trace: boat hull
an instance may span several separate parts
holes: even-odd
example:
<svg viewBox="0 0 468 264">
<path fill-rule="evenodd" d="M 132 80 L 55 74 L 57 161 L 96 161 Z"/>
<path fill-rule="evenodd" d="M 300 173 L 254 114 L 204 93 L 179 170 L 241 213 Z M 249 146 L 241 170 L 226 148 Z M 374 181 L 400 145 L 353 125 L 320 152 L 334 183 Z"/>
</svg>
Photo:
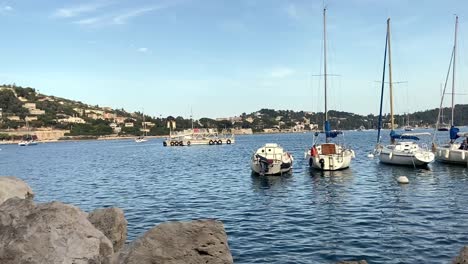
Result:
<svg viewBox="0 0 468 264">
<path fill-rule="evenodd" d="M 380 162 L 387 164 L 407 166 L 426 166 L 433 161 L 435 157 L 434 154 L 429 151 L 421 150 L 416 151 L 412 152 L 407 152 L 385 148 L 383 148 L 379 154 L 379 158 Z"/>
<path fill-rule="evenodd" d="M 435 152 L 435 159 L 440 162 L 454 164 L 467 165 L 468 167 L 468 150 L 460 150 L 459 148 L 460 144 L 452 144 L 444 146 L 436 147 Z"/>
<path fill-rule="evenodd" d="M 251 169 L 254 173 L 262 175 L 281 175 L 287 173 L 289 173 L 292 169 L 292 161 L 289 163 L 280 163 L 270 164 L 266 165 L 269 166 L 265 172 L 263 167 L 261 163 L 253 160 L 251 163 Z"/>
<path fill-rule="evenodd" d="M 235 139 L 233 138 L 215 138 L 211 139 L 183 139 L 179 140 L 175 139 L 169 139 L 164 141 L 163 144 L 165 146 L 181 146 L 202 145 L 221 145 L 225 144 L 229 145 L 235 143 Z"/>
<path fill-rule="evenodd" d="M 323 144 L 316 147 L 316 153 L 313 154 L 312 151 L 306 151 L 306 158 L 309 162 L 310 167 L 314 169 L 326 171 L 333 171 L 346 169 L 350 166 L 352 158 L 354 158 L 354 151 L 335 144 L 331 144 Z M 327 150 L 323 146 L 328 145 Z M 331 154 L 330 151 L 330 146 L 331 148 Z"/>
</svg>

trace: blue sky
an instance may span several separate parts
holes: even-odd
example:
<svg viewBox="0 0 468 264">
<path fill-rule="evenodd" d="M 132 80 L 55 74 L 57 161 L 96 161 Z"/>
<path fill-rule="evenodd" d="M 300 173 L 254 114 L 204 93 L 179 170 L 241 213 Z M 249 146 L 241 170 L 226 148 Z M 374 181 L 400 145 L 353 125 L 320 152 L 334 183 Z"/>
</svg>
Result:
<svg viewBox="0 0 468 264">
<path fill-rule="evenodd" d="M 305 0 L 173 0 L 169 1 L 111 0 L 94 1 L 0 0 L 0 31 L 3 37 L 0 43 L 0 82 L 34 87 L 43 93 L 131 111 L 142 111 L 155 116 L 180 115 L 188 117 L 192 108 L 195 117 L 225 117 L 267 108 L 313 111 L 323 111 L 322 81 L 316 75 L 322 73 L 322 15 L 323 1 Z M 378 113 L 379 89 L 381 76 L 387 16 L 392 18 L 392 56 L 394 81 L 406 81 L 395 86 L 396 111 L 400 113 L 438 107 L 440 98 L 440 85 L 444 80 L 453 43 L 455 13 L 460 16 L 457 70 L 457 91 L 466 92 L 468 62 L 467 51 L 468 29 L 468 2 L 457 0 L 438 1 L 390 0 L 327 1 L 328 49 L 329 73 L 340 75 L 331 78 L 329 108 L 363 114 Z M 468 103 L 468 96 L 457 96 L 457 103 Z"/>
</svg>

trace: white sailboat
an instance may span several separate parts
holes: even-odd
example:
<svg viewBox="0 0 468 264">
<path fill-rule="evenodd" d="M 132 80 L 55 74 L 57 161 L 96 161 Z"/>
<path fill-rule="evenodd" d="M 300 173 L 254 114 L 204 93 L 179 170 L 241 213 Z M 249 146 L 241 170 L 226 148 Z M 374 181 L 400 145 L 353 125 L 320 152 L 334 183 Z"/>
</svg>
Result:
<svg viewBox="0 0 468 264">
<path fill-rule="evenodd" d="M 453 48 L 451 61 L 452 71 L 452 85 L 451 120 L 449 132 L 450 139 L 449 143 L 438 146 L 435 142 L 435 135 L 433 138 L 433 147 L 435 154 L 436 160 L 442 162 L 446 163 L 468 165 L 468 147 L 467 143 L 468 137 L 468 132 L 460 132 L 458 128 L 454 125 L 454 112 L 455 79 L 455 74 L 457 42 L 458 16 L 456 16 L 455 27 L 455 31 L 454 44 Z M 440 125 L 439 123 L 443 102 L 447 81 L 446 82 L 442 96 L 439 111 L 439 116 L 436 125 L 436 130 L 440 130 Z M 456 142 L 459 137 L 464 138 L 464 142 L 460 143 Z M 446 80 L 448 80 L 448 74 Z M 450 67 L 449 70 L 450 73 Z"/>
<path fill-rule="evenodd" d="M 380 108 L 378 129 L 377 144 L 376 151 L 379 157 L 380 162 L 390 164 L 396 165 L 419 166 L 423 166 L 428 164 L 434 160 L 434 154 L 427 149 L 421 147 L 416 143 L 409 140 L 419 140 L 418 136 L 425 135 L 430 135 L 430 133 L 409 133 L 397 134 L 394 130 L 393 101 L 392 79 L 390 33 L 390 18 L 387 21 L 387 29 L 385 51 L 381 93 Z M 390 98 L 391 133 L 390 131 L 391 144 L 383 147 L 380 143 L 380 131 L 382 127 L 382 109 L 384 92 L 386 60 L 387 56 L 387 50 L 388 52 L 389 82 Z M 396 139 L 402 139 L 408 141 L 396 142 Z"/>
<path fill-rule="evenodd" d="M 273 143 L 269 143 L 264 146 L 258 149 L 253 155 L 250 163 L 252 171 L 258 174 L 263 175 L 279 175 L 290 172 L 292 169 L 293 163 L 293 159 L 292 155 L 287 152 L 281 147 L 277 144 Z"/>
<path fill-rule="evenodd" d="M 25 119 L 26 121 L 26 125 L 28 133 L 27 134 L 25 138 L 18 143 L 18 146 L 33 146 L 38 144 L 37 141 L 34 140 L 34 137 L 29 134 L 29 124 L 27 116 Z"/>
<path fill-rule="evenodd" d="M 330 140 L 343 133 L 340 131 L 332 131 L 330 123 L 328 119 L 327 98 L 327 71 L 326 40 L 326 8 L 323 11 L 323 16 L 324 56 L 324 74 L 325 106 L 325 115 L 324 130 L 326 138 L 325 143 L 317 144 L 318 137 L 319 133 L 315 133 L 314 144 L 311 149 L 306 152 L 305 155 L 309 162 L 310 167 L 320 170 L 327 171 L 334 171 L 348 168 L 354 155 L 354 151 L 342 145 L 330 142 Z"/>
<path fill-rule="evenodd" d="M 143 115 L 143 120 L 142 124 L 143 130 L 143 135 L 136 138 L 135 137 L 135 142 L 138 143 L 148 142 L 147 141 L 147 139 L 145 138 L 147 135 L 147 131 L 145 119 L 144 112 Z"/>
</svg>

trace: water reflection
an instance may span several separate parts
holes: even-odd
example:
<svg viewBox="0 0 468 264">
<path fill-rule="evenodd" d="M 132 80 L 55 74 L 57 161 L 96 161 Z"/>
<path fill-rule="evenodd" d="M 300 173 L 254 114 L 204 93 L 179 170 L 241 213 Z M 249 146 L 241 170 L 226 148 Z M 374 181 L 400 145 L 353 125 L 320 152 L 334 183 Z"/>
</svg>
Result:
<svg viewBox="0 0 468 264">
<path fill-rule="evenodd" d="M 265 175 L 263 176 L 252 172 L 251 175 L 252 184 L 252 188 L 256 191 L 269 190 L 267 189 L 276 190 L 280 190 L 287 186 L 292 181 L 293 175 L 292 173 L 287 173 L 282 175 L 274 176 L 269 176 Z"/>
</svg>

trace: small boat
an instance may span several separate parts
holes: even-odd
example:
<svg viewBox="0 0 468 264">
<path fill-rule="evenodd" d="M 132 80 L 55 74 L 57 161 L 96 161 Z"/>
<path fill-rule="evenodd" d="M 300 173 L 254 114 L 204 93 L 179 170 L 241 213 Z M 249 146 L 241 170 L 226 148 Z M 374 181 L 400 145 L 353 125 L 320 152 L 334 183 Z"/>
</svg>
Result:
<svg viewBox="0 0 468 264">
<path fill-rule="evenodd" d="M 18 143 L 18 146 L 31 146 L 39 144 L 33 139 L 26 139 L 28 140 L 23 140 Z"/>
<path fill-rule="evenodd" d="M 430 133 L 405 133 L 399 134 L 394 131 L 395 123 L 394 125 L 393 101 L 391 57 L 390 34 L 390 17 L 387 21 L 387 29 L 385 49 L 384 63 L 382 79 L 382 83 L 380 105 L 379 121 L 378 125 L 377 144 L 375 151 L 378 155 L 381 163 L 396 165 L 413 166 L 425 166 L 433 161 L 435 157 L 433 153 L 427 147 L 421 147 L 416 143 L 412 141 L 406 141 L 396 142 L 397 139 L 406 140 L 419 140 L 418 136 L 425 135 L 430 135 Z M 384 92 L 387 52 L 388 54 L 389 82 L 390 98 L 390 116 L 391 130 L 390 134 L 391 142 L 389 145 L 383 146 L 380 143 L 380 134 L 382 126 L 382 113 Z"/>
<path fill-rule="evenodd" d="M 412 131 L 415 129 L 413 127 L 409 126 L 405 126 L 404 129 L 406 131 Z"/>
<path fill-rule="evenodd" d="M 135 142 L 138 143 L 147 142 L 147 139 L 145 137 L 141 136 L 136 138 L 135 137 Z"/>
<path fill-rule="evenodd" d="M 143 135 L 136 138 L 135 137 L 135 142 L 138 143 L 148 142 L 146 141 L 148 140 L 144 137 L 147 136 L 147 129 L 145 119 L 145 117 L 143 113 L 143 120 L 142 124 L 143 130 Z"/>
<path fill-rule="evenodd" d="M 258 174 L 263 175 L 280 175 L 291 171 L 293 164 L 293 159 L 292 155 L 287 152 L 281 147 L 277 144 L 269 143 L 264 146 L 260 148 L 256 151 L 252 157 L 251 162 L 251 167 L 252 171 Z"/>
</svg>

